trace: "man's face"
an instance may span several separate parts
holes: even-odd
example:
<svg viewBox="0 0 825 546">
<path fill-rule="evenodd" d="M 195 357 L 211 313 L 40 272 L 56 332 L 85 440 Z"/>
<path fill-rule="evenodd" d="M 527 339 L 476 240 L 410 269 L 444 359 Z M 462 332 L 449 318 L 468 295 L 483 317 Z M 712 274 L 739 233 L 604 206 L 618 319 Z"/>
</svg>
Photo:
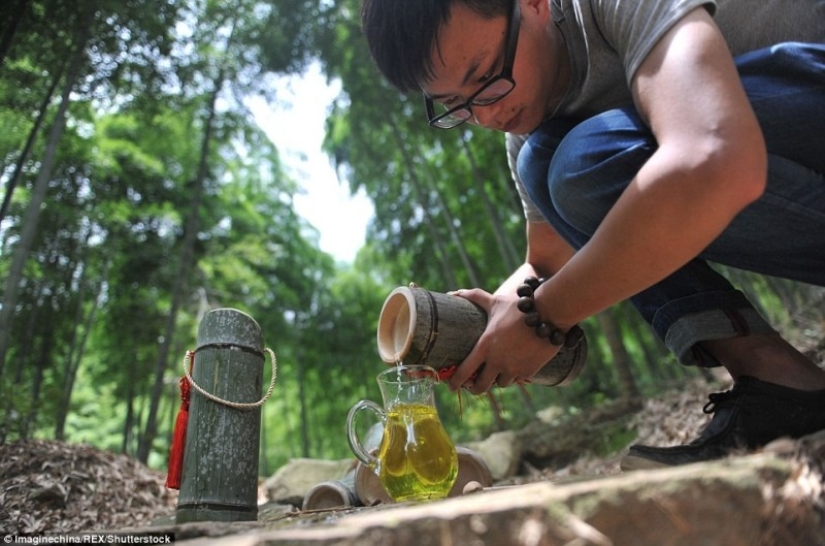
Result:
<svg viewBox="0 0 825 546">
<path fill-rule="evenodd" d="M 550 18 L 548 0 L 522 0 L 520 26 L 512 77 L 516 84 L 512 92 L 497 102 L 485 106 L 473 105 L 470 122 L 489 128 L 520 134 L 527 133 L 536 128 L 561 99 L 567 86 L 567 57 L 561 36 Z M 433 56 L 434 76 L 425 86 L 425 94 L 449 108 L 462 103 L 492 78 L 500 74 L 504 64 L 508 18 L 485 19 L 460 2 L 453 5 L 448 23 L 440 30 Z"/>
</svg>

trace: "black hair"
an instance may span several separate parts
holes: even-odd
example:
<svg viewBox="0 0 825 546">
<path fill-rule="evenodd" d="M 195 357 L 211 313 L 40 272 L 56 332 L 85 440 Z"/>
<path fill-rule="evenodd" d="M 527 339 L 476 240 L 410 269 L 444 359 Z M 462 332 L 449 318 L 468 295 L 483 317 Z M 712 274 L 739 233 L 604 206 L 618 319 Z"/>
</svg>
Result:
<svg viewBox="0 0 825 546">
<path fill-rule="evenodd" d="M 513 0 L 363 0 L 361 12 L 361 24 L 371 54 L 379 70 L 395 88 L 404 93 L 420 91 L 425 83 L 431 79 L 433 74 L 432 53 L 435 49 L 438 32 L 449 20 L 450 11 L 453 5 L 462 3 L 486 19 L 510 14 Z"/>
</svg>

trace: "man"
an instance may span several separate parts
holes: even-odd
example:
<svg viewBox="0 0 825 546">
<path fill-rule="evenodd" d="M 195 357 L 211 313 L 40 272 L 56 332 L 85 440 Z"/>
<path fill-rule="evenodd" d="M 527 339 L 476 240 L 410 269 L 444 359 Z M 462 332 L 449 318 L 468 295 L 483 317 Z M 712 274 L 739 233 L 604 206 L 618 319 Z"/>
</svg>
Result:
<svg viewBox="0 0 825 546">
<path fill-rule="evenodd" d="M 479 393 L 531 377 L 574 333 L 579 322 L 628 297 L 683 364 L 726 367 L 735 381 L 731 391 L 712 395 L 705 411 L 715 416 L 695 442 L 675 447 L 632 446 L 622 465 L 628 470 L 719 458 L 738 448 L 756 448 L 782 436 L 799 437 L 825 428 L 825 372 L 782 339 L 758 314 L 744 296 L 707 265 L 706 260 L 825 286 L 825 44 L 825 1 L 669 0 L 415 0 L 364 0 L 362 26 L 379 69 L 401 92 L 423 91 L 431 126 L 449 128 L 467 122 L 517 135 L 530 135 L 518 156 L 516 179 L 526 206 L 528 251 L 525 263 L 493 294 L 477 289 L 456 292 L 482 306 L 490 314 L 487 330 L 451 379 L 451 386 Z M 548 278 L 545 282 L 521 283 L 528 276 Z M 508 138 L 511 154 L 519 147 L 518 139 Z"/>
</svg>

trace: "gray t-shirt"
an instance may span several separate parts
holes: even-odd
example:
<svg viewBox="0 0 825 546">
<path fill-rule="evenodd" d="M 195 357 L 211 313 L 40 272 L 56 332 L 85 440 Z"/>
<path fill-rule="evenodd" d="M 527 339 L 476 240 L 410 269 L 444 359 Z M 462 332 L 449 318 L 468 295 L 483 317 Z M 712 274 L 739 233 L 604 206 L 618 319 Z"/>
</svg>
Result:
<svg viewBox="0 0 825 546">
<path fill-rule="evenodd" d="M 703 5 L 712 14 L 734 56 L 780 42 L 793 41 L 825 43 L 825 0 L 550 0 L 554 20 L 564 37 L 571 63 L 571 85 L 554 116 L 585 118 L 610 109 L 633 104 L 629 85 L 636 71 L 657 42 L 672 26 L 693 9 Z M 514 169 L 515 158 L 527 137 L 507 134 L 508 161 L 522 199 L 527 221 L 543 221 L 542 215 L 528 199 Z"/>
</svg>

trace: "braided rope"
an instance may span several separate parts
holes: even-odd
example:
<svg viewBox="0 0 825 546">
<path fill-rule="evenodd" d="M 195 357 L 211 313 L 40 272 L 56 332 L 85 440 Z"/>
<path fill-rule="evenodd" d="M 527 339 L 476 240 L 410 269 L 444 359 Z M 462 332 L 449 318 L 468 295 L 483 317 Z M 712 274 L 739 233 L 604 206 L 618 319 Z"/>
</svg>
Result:
<svg viewBox="0 0 825 546">
<path fill-rule="evenodd" d="M 270 384 L 268 389 L 264 396 L 257 402 L 251 403 L 232 402 L 216 396 L 208 392 L 198 385 L 195 382 L 191 375 L 191 353 L 187 351 L 183 360 L 183 366 L 185 375 L 192 387 L 206 398 L 223 405 L 237 409 L 248 410 L 262 406 L 273 393 L 277 375 L 277 361 L 275 352 L 268 348 L 263 349 L 269 354 L 272 365 L 272 372 Z"/>
</svg>

